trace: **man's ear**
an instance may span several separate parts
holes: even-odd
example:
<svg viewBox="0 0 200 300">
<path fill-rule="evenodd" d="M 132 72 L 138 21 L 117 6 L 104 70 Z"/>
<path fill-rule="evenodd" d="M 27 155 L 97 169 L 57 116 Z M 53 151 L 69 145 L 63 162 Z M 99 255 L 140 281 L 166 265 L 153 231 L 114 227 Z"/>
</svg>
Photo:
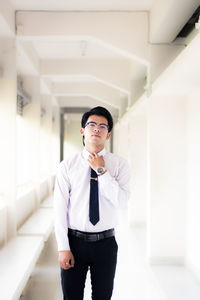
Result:
<svg viewBox="0 0 200 300">
<path fill-rule="evenodd" d="M 80 131 L 81 135 L 84 136 L 84 128 L 81 128 Z"/>
<path fill-rule="evenodd" d="M 111 134 L 111 132 L 108 132 L 106 139 L 108 140 L 110 138 Z"/>
</svg>

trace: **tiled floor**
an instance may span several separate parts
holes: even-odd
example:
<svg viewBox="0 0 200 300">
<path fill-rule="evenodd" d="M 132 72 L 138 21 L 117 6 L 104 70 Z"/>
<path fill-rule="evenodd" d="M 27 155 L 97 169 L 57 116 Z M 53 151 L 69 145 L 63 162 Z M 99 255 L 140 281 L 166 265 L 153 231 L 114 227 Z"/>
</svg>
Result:
<svg viewBox="0 0 200 300">
<path fill-rule="evenodd" d="M 125 222 L 126 218 L 121 217 L 120 225 L 116 229 L 116 238 L 119 246 L 118 255 L 118 262 L 116 271 L 115 284 L 112 300 L 200 300 L 200 284 L 184 267 L 166 266 L 155 266 L 151 267 L 146 264 L 144 259 L 145 249 L 145 228 L 141 227 L 130 229 Z M 21 300 L 62 300 L 59 269 L 57 261 L 57 253 L 54 235 L 52 234 L 47 242 L 34 271 L 22 295 Z M 90 276 L 88 271 L 86 283 L 84 300 L 91 300 L 91 295 Z"/>
</svg>

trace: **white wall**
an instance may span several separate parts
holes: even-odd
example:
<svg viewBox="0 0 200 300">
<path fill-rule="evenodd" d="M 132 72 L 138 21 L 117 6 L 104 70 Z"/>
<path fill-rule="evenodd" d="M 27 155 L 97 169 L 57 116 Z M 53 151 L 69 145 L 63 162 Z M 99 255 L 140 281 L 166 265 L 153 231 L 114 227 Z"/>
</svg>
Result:
<svg viewBox="0 0 200 300">
<path fill-rule="evenodd" d="M 1 198 L 0 199 L 0 229 L 1 227 L 0 234 L 0 247 L 4 245 L 7 239 L 7 207 L 5 201 L 5 199 Z"/>
<path fill-rule="evenodd" d="M 40 180 L 42 181 L 48 177 L 52 170 L 52 164 L 51 166 L 52 156 L 52 104 L 52 100 L 50 95 L 42 95 L 41 98 L 41 110 L 42 108 L 45 110 L 43 115 L 42 113 L 40 123 L 41 124 L 40 129 Z"/>
<path fill-rule="evenodd" d="M 16 219 L 15 214 L 16 204 L 15 202 L 16 196 L 16 134 L 16 79 L 15 78 L 0 78 L 0 137 L 1 141 L 0 154 L 0 197 L 6 202 L 8 215 L 7 222 L 7 228 L 6 237 L 10 238 L 10 237 L 15 235 L 16 231 Z"/>
<path fill-rule="evenodd" d="M 148 235 L 148 251 L 147 256 L 149 261 L 153 263 L 183 263 L 186 249 L 186 157 L 185 118 L 185 102 L 183 96 L 159 94 L 150 98 L 148 102 L 148 163 L 149 167 L 148 174 L 149 187 L 148 194 L 148 223 L 147 227 Z"/>
<path fill-rule="evenodd" d="M 34 186 L 35 177 L 39 176 L 39 172 L 37 171 L 39 166 L 39 149 L 40 137 L 39 133 L 40 127 L 40 106 L 39 102 L 32 102 L 24 107 L 23 116 L 18 115 L 16 116 L 17 124 L 17 133 L 16 131 L 17 137 L 17 179 L 18 193 L 23 192 L 26 187 L 29 188 Z"/>
<path fill-rule="evenodd" d="M 82 141 L 82 137 L 80 133 L 81 123 L 80 125 L 80 120 L 66 120 L 65 123 L 64 143 L 64 158 L 67 158 L 77 152 L 82 151 L 83 147 Z"/>
<path fill-rule="evenodd" d="M 60 116 L 59 107 L 54 106 L 53 109 L 53 115 L 52 132 L 52 139 L 51 137 L 52 145 L 52 173 L 55 174 L 57 165 L 59 164 L 60 160 Z"/>
<path fill-rule="evenodd" d="M 50 104 L 49 113 L 40 127 L 40 104 L 39 99 L 36 100 L 30 90 L 26 90 L 32 97 L 32 102 L 24 107 L 23 116 L 16 115 L 17 100 L 16 97 L 17 93 L 16 86 L 16 77 L 12 78 L 0 78 L 0 136 L 1 140 L 0 155 L 1 164 L 0 175 L 0 204 L 1 208 L 0 217 L 1 228 L 0 241 L 1 245 L 7 240 L 16 235 L 16 231 L 23 222 L 33 213 L 40 203 L 40 196 L 42 177 L 46 176 L 45 189 L 45 196 L 49 193 L 53 169 L 59 160 L 59 122 L 58 118 L 59 112 L 58 108 L 55 120 L 54 137 L 54 149 L 53 145 L 51 132 L 52 126 L 52 116 L 51 114 L 52 108 Z M 50 154 L 54 151 L 54 157 Z"/>
<path fill-rule="evenodd" d="M 187 147 L 186 145 L 187 153 L 187 254 L 186 258 L 187 266 L 194 271 L 200 280 L 200 241 L 199 237 L 200 235 L 199 231 L 200 227 L 200 100 L 200 91 L 189 96 L 188 95 L 187 104 Z"/>
<path fill-rule="evenodd" d="M 116 123 L 114 127 L 113 128 L 113 152 L 117 154 L 119 153 L 120 144 L 118 139 L 119 137 L 119 130 L 120 128 L 119 123 Z"/>
<path fill-rule="evenodd" d="M 134 109 L 130 114 L 130 124 L 129 143 L 128 147 L 131 154 L 130 157 L 130 164 L 132 173 L 131 188 L 132 195 L 131 196 L 131 202 L 129 208 L 129 223 L 135 226 L 138 225 L 144 225 L 146 222 L 146 207 L 147 185 L 147 124 L 146 115 L 145 111 L 141 112 L 137 112 L 137 108 L 135 112 Z"/>
<path fill-rule="evenodd" d="M 129 122 L 128 117 L 121 119 L 114 127 L 114 144 L 113 142 L 114 148 L 114 153 L 115 153 L 123 157 L 129 161 L 130 159 L 130 148 L 126 146 L 129 145 Z"/>
</svg>

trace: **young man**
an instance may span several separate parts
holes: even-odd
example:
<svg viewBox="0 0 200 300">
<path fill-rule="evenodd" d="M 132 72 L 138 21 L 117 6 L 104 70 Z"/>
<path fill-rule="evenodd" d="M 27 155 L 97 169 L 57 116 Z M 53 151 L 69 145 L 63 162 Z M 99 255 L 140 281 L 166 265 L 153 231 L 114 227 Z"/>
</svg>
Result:
<svg viewBox="0 0 200 300">
<path fill-rule="evenodd" d="M 63 160 L 60 164 L 57 171 L 54 195 L 55 219 L 55 231 L 59 255 L 59 264 L 61 268 L 61 280 L 64 300 L 83 300 L 85 282 L 88 269 L 90 269 L 93 300 L 110 300 L 112 295 L 117 259 L 118 246 L 114 234 L 114 228 L 117 223 L 117 208 L 122 205 L 126 205 L 130 195 L 129 186 L 130 174 L 130 170 L 126 161 L 117 155 L 107 152 L 104 147 L 105 142 L 110 138 L 113 122 L 111 114 L 105 108 L 98 106 L 85 113 L 82 117 L 82 127 L 80 132 L 83 137 L 84 150 L 67 160 Z"/>
</svg>

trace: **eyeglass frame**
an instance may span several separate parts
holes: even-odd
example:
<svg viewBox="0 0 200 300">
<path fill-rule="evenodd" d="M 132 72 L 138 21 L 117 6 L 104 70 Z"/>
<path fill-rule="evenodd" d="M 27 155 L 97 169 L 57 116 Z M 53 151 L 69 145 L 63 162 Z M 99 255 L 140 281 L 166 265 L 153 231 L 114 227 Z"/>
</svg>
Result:
<svg viewBox="0 0 200 300">
<path fill-rule="evenodd" d="M 107 130 L 109 130 L 109 125 L 108 125 L 104 123 L 97 123 L 93 121 L 90 121 L 86 123 L 85 126 L 86 128 L 87 125 L 94 124 L 96 128 L 99 124 L 100 127 L 102 125 L 106 127 L 105 130 L 106 130 L 107 127 Z M 104 131 L 104 129 L 101 129 L 99 126 L 99 130 L 102 131 Z M 91 126 L 90 128 L 92 129 Z"/>
</svg>

